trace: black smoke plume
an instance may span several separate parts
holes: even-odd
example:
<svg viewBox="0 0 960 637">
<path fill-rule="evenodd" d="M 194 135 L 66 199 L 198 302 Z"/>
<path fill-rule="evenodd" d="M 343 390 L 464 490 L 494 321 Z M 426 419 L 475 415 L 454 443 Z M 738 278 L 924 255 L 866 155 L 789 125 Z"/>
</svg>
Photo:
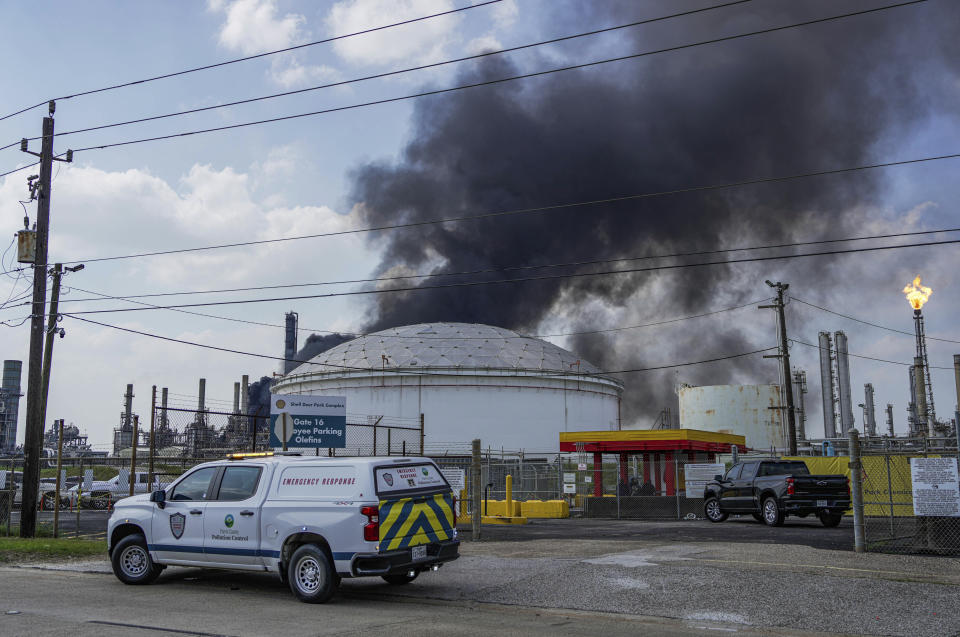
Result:
<svg viewBox="0 0 960 637">
<path fill-rule="evenodd" d="M 423 99 L 416 103 L 410 138 L 398 161 L 371 162 L 355 170 L 353 197 L 366 224 L 378 225 L 593 200 L 870 163 L 884 156 L 929 113 L 930 86 L 947 87 L 948 79 L 925 76 L 922 92 L 917 69 L 941 69 L 958 11 L 944 3 L 931 3 L 699 48 Z M 883 203 L 883 173 L 857 174 L 685 194 L 394 231 L 370 239 L 383 255 L 379 270 L 452 272 L 753 245 L 856 234 L 865 210 Z M 715 267 L 377 295 L 366 331 L 425 321 L 482 322 L 536 334 L 546 322 L 573 331 L 696 313 L 761 297 L 769 292 L 762 282 L 780 267 L 795 280 L 830 273 L 830 261 L 802 260 L 785 266 Z M 603 369 L 614 370 L 724 355 L 775 344 L 771 314 L 750 310 L 745 320 L 694 323 L 683 329 L 576 336 L 565 344 Z M 554 50 L 574 61 L 611 57 L 839 13 L 834 4 L 775 2 L 721 10 L 707 16 L 663 23 L 601 40 L 606 44 L 572 45 Z M 558 3 L 551 31 L 569 33 L 664 13 L 673 3 L 576 3 Z M 625 375 L 624 421 L 645 423 L 672 400 L 673 373 Z M 683 381 L 711 384 L 776 381 L 774 364 L 753 357 L 683 370 Z M 463 71 L 456 83 L 471 83 L 563 64 L 534 54 L 516 62 L 497 56 Z M 484 277 L 426 278 L 424 286 Z M 486 276 L 496 278 L 555 272 L 533 270 Z M 679 261 L 630 262 L 627 267 Z M 559 272 L 591 271 L 583 266 Z"/>
</svg>

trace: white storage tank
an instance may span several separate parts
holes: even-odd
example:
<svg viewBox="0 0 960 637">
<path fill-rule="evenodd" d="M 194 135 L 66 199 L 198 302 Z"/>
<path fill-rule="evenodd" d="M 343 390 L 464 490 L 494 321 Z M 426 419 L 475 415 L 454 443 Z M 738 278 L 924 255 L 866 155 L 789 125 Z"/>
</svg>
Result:
<svg viewBox="0 0 960 637">
<path fill-rule="evenodd" d="M 743 435 L 747 446 L 756 450 L 784 449 L 786 437 L 781 422 L 781 404 L 780 389 L 778 385 L 720 385 L 716 386 L 684 386 L 679 389 L 680 428 L 703 430 Z"/>
<path fill-rule="evenodd" d="M 384 423 L 416 422 L 423 413 L 425 425 L 425 446 L 428 452 L 465 451 L 473 438 L 480 438 L 484 447 L 543 452 L 557 451 L 558 432 L 618 429 L 622 382 L 602 375 L 598 369 L 571 352 L 543 340 L 489 325 L 458 323 L 427 323 L 393 328 L 354 339 L 322 353 L 294 369 L 274 385 L 273 393 L 346 396 L 348 422 L 384 416 Z"/>
</svg>

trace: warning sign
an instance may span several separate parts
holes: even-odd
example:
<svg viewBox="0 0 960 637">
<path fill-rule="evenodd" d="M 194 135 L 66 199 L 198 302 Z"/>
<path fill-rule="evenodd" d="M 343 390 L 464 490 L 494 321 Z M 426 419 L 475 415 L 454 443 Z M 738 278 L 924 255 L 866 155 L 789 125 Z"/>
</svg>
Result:
<svg viewBox="0 0 960 637">
<path fill-rule="evenodd" d="M 910 458 L 914 515 L 919 516 L 960 517 L 960 481 L 958 481 L 958 467 L 956 458 Z"/>
</svg>

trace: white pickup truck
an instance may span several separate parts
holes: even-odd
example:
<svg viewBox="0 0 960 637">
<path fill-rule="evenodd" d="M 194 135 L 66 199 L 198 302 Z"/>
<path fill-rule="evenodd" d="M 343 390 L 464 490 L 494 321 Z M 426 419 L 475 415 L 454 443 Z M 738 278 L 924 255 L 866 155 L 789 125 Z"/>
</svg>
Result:
<svg viewBox="0 0 960 637">
<path fill-rule="evenodd" d="M 84 488 L 82 483 L 74 486 L 66 491 L 71 500 L 76 499 L 78 494 L 82 494 L 81 505 L 97 509 L 108 509 L 112 503 L 129 495 L 129 474 L 124 473 L 102 481 L 93 481 L 90 488 Z M 134 494 L 144 494 L 165 487 L 167 483 L 159 481 L 159 477 L 155 476 L 152 486 L 149 482 L 149 472 L 137 471 L 135 475 Z"/>
<path fill-rule="evenodd" d="M 227 460 L 201 464 L 188 471 L 165 489 L 120 500 L 108 523 L 108 550 L 116 577 L 128 584 L 152 583 L 167 565 L 277 572 L 300 600 L 313 603 L 325 602 L 334 594 L 342 577 L 381 576 L 390 584 L 406 584 L 418 575 L 459 557 L 452 490 L 435 464 L 427 458 L 325 458 L 265 454 L 234 454 Z"/>
</svg>

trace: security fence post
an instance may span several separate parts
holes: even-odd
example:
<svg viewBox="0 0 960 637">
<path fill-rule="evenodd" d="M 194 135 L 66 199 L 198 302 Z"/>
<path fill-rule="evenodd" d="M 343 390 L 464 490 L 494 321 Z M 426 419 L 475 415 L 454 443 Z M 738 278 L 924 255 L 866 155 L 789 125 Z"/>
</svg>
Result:
<svg viewBox="0 0 960 637">
<path fill-rule="evenodd" d="M 84 475 L 84 463 L 83 458 L 81 455 L 80 464 L 80 480 L 77 491 L 76 516 L 75 537 L 79 539 L 80 531 L 80 512 L 83 489 Z"/>
<path fill-rule="evenodd" d="M 154 491 L 154 468 L 155 446 L 156 403 L 157 397 L 157 388 L 154 384 L 152 387 L 151 412 L 151 418 L 149 440 L 148 478 L 148 493 Z"/>
<path fill-rule="evenodd" d="M 64 419 L 57 420 L 58 430 L 57 468 L 56 473 L 54 503 L 54 517 L 53 530 L 54 538 L 59 538 L 59 521 L 60 499 L 60 492 L 63 485 L 61 483 L 63 440 L 63 435 Z"/>
<path fill-rule="evenodd" d="M 472 540 L 480 540 L 481 524 L 481 511 L 480 507 L 481 483 L 481 441 L 475 438 L 472 442 L 472 450 L 471 473 L 470 479 L 471 487 L 471 524 Z"/>
<path fill-rule="evenodd" d="M 129 496 L 133 496 L 135 492 L 136 478 L 137 444 L 138 446 L 139 429 L 138 424 L 139 416 L 134 414 L 133 419 L 133 434 L 131 450 L 131 457 L 129 485 Z"/>
<path fill-rule="evenodd" d="M 420 455 L 424 455 L 424 415 L 422 412 L 419 417 L 419 435 Z"/>
<path fill-rule="evenodd" d="M 861 461 L 859 433 L 855 428 L 850 428 L 849 433 L 849 466 L 851 474 L 851 490 L 854 524 L 855 552 L 860 553 L 865 552 L 864 509 L 863 505 Z"/>
</svg>

